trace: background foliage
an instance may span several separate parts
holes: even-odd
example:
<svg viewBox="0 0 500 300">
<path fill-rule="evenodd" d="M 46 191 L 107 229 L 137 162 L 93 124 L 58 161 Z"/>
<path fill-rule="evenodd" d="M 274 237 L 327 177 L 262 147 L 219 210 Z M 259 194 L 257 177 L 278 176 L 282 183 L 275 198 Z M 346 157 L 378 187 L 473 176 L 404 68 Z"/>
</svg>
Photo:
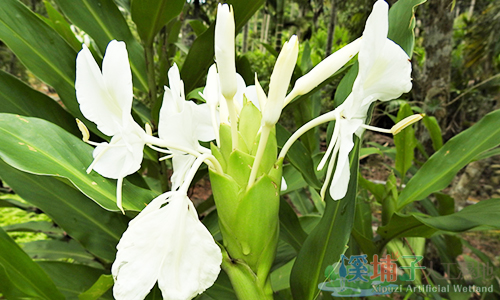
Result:
<svg viewBox="0 0 500 300">
<path fill-rule="evenodd" d="M 414 88 L 409 95 L 374 108 L 372 124 L 387 127 L 415 112 L 427 113 L 422 124 L 407 129 L 395 137 L 368 133 L 356 143 L 357 151 L 351 158 L 351 173 L 350 192 L 343 201 L 321 200 L 318 193 L 324 174 L 315 170 L 333 126 L 312 129 L 293 146 L 287 157 L 283 172 L 289 187 L 282 194 L 280 206 L 280 240 L 271 278 L 276 299 L 305 299 L 332 298 L 316 287 L 328 278 L 327 267 L 337 262 L 340 255 L 399 253 L 405 255 L 424 255 L 429 272 L 414 283 L 494 286 L 494 292 L 485 294 L 425 292 L 402 294 L 400 298 L 497 299 L 500 294 L 498 260 L 500 217 L 500 128 L 499 93 L 500 78 L 499 3 L 491 0 L 443 1 L 391 0 L 390 37 L 412 57 Z M 3 0 L 0 8 L 0 227 L 0 299 L 112 299 L 110 267 L 115 255 L 115 247 L 129 220 L 155 196 L 169 187 L 170 166 L 168 162 L 159 163 L 156 154 L 146 148 L 143 168 L 124 183 L 124 206 L 129 210 L 125 216 L 117 212 L 114 196 L 115 182 L 84 170 L 91 162 L 92 148 L 81 141 L 74 118 L 85 120 L 79 111 L 74 92 L 75 58 L 84 41 L 100 61 L 108 41 L 115 39 L 127 42 L 134 79 L 134 118 L 140 123 L 157 124 L 164 85 L 169 83 L 165 71 L 175 62 L 180 66 L 187 94 L 197 100 L 208 67 L 213 63 L 213 44 L 216 1 L 64 0 Z M 233 0 L 237 32 L 237 69 L 249 86 L 256 71 L 265 90 L 277 55 L 284 40 L 294 33 L 300 38 L 300 52 L 293 79 L 303 75 L 329 54 L 361 35 L 373 1 L 263 0 L 253 1 Z M 288 105 L 277 128 L 278 145 L 282 146 L 293 130 L 322 113 L 331 110 L 346 98 L 357 71 L 351 64 L 318 88 Z M 217 240 L 221 238 L 206 173 L 202 168 L 190 192 L 202 220 Z M 202 299 L 235 299 L 229 279 L 222 272 L 215 285 L 197 298 Z M 495 267 L 490 277 L 479 279 L 468 276 L 464 262 L 474 262 Z M 95 140 L 105 140 L 92 123 L 86 122 Z M 161 299 L 160 291 L 155 288 L 147 299 Z"/>
</svg>

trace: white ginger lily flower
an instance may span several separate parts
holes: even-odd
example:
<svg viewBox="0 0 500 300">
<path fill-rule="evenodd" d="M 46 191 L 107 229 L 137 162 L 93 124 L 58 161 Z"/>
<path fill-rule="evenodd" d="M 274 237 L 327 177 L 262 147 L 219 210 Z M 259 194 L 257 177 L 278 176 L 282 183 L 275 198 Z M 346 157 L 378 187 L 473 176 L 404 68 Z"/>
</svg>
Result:
<svg viewBox="0 0 500 300">
<path fill-rule="evenodd" d="M 185 148 L 193 151 L 189 154 L 174 149 L 170 149 L 173 155 L 174 174 L 172 176 L 172 190 L 176 190 L 181 185 L 186 174 L 189 170 L 195 159 L 192 153 L 207 153 L 211 151 L 201 146 L 198 141 L 212 141 L 215 137 L 210 116 L 210 109 L 208 104 L 202 104 L 198 105 L 191 101 L 186 101 L 184 94 L 184 86 L 180 76 L 178 67 L 175 63 L 170 69 L 168 73 L 170 87 L 165 87 L 163 103 L 160 111 L 159 124 L 159 137 L 164 140 L 170 141 Z"/>
<path fill-rule="evenodd" d="M 328 149 L 317 169 L 322 169 L 330 156 L 332 157 L 328 167 L 327 178 L 321 192 L 323 197 L 333 171 L 333 166 L 337 160 L 337 166 L 330 187 L 330 194 L 334 200 L 342 199 L 346 193 L 350 175 L 348 156 L 354 145 L 352 136 L 355 132 L 359 137 L 363 130 L 367 112 L 371 104 L 377 100 L 385 101 L 397 98 L 402 94 L 410 91 L 412 86 L 411 79 L 411 64 L 408 56 L 402 48 L 387 38 L 388 26 L 388 4 L 382 0 L 378 0 L 374 5 L 373 10 L 368 19 L 363 35 L 358 56 L 359 70 L 351 93 L 344 102 L 331 113 L 335 116 L 336 123 L 334 132 Z"/>
<path fill-rule="evenodd" d="M 145 298 L 157 281 L 164 300 L 188 300 L 203 292 L 214 283 L 218 276 L 222 259 L 221 251 L 215 242 L 211 234 L 199 220 L 195 207 L 187 196 L 187 190 L 192 179 L 205 155 L 203 155 L 195 163 L 190 172 L 187 179 L 178 191 L 168 192 L 163 194 L 156 198 L 130 222 L 128 227 L 117 246 L 118 252 L 112 267 L 112 272 L 115 282 L 113 290 L 115 299 L 120 300 L 136 300 Z"/>
<path fill-rule="evenodd" d="M 107 136 L 112 136 L 110 143 L 90 143 L 97 146 L 93 153 L 94 160 L 87 172 L 94 170 L 106 178 L 118 179 L 117 194 L 117 205 L 123 213 L 121 202 L 121 187 L 123 178 L 139 170 L 143 157 L 143 150 L 147 134 L 133 119 L 131 112 L 133 96 L 132 76 L 125 43 L 114 40 L 108 44 L 102 65 L 102 73 L 87 46 L 83 45 L 83 49 L 79 52 L 76 62 L 76 80 L 75 85 L 77 98 L 82 112 L 85 117 L 96 124 L 98 129 Z"/>
</svg>

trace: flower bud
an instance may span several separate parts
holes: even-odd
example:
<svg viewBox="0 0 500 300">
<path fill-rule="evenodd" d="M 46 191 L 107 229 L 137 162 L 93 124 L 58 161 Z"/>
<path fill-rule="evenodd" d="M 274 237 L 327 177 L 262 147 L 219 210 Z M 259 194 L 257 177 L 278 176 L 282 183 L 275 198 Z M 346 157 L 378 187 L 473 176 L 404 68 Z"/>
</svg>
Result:
<svg viewBox="0 0 500 300">
<path fill-rule="evenodd" d="M 357 39 L 329 56 L 318 64 L 309 72 L 296 80 L 295 84 L 290 94 L 286 97 L 284 105 L 286 105 L 294 98 L 300 95 L 303 95 L 309 92 L 331 76 L 341 68 L 353 57 L 358 53 L 361 39 Z"/>
<path fill-rule="evenodd" d="M 219 4 L 218 7 L 215 29 L 215 56 L 220 82 L 221 94 L 227 99 L 232 99 L 237 90 L 237 85 L 235 61 L 235 27 L 232 7 L 226 4 Z"/>
<path fill-rule="evenodd" d="M 268 98 L 265 106 L 262 111 L 263 115 L 262 123 L 268 126 L 272 126 L 277 123 L 282 110 L 286 93 L 296 64 L 298 53 L 298 41 L 295 35 L 290 38 L 290 40 L 285 43 L 278 57 L 272 73 L 270 81 Z"/>
</svg>

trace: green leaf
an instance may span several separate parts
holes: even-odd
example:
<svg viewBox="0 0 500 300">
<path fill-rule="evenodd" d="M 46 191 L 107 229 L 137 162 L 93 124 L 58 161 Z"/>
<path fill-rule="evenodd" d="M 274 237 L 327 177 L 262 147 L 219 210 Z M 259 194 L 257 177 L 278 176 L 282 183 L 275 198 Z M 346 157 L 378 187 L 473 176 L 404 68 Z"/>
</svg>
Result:
<svg viewBox="0 0 500 300">
<path fill-rule="evenodd" d="M 235 294 L 229 278 L 225 272 L 221 271 L 217 279 L 214 284 L 208 289 L 203 293 L 209 296 L 213 299 L 236 300 L 238 299 Z"/>
<path fill-rule="evenodd" d="M 79 51 L 81 48 L 81 42 L 77 39 L 75 35 L 71 29 L 69 24 L 61 13 L 55 9 L 49 1 L 44 0 L 44 3 L 49 19 L 46 19 L 46 22 L 64 38 L 68 43 L 75 51 Z"/>
<path fill-rule="evenodd" d="M 73 23 L 92 37 L 103 54 L 110 41 L 114 39 L 125 42 L 127 46 L 133 77 L 134 87 L 147 92 L 146 64 L 145 63 L 144 51 L 142 47 L 132 34 L 123 16 L 113 1 L 114 0 L 74 0 L 70 1 L 62 0 L 56 0 L 57 5 L 63 12 Z"/>
<path fill-rule="evenodd" d="M 393 5 L 389 11 L 389 27 L 388 38 L 390 39 L 403 48 L 410 58 L 412 57 L 415 37 L 414 38 L 415 18 L 414 12 L 416 7 L 427 1 L 425 0 L 399 0 Z"/>
<path fill-rule="evenodd" d="M 101 275 L 97 281 L 87 290 L 83 293 L 81 293 L 78 297 L 79 300 L 94 300 L 101 299 L 100 297 L 110 289 L 114 284 L 114 280 L 112 275 Z"/>
<path fill-rule="evenodd" d="M 183 78 L 185 85 L 185 91 L 188 92 L 200 85 L 202 80 L 205 76 L 210 65 L 213 64 L 214 54 L 214 36 L 215 24 L 213 23 L 209 28 L 194 41 L 191 47 L 181 70 L 181 78 Z M 231 0 L 226 2 L 233 6 L 235 21 L 235 31 L 238 32 L 247 22 L 250 18 L 260 7 L 266 1 L 262 0 L 249 1 L 245 0 Z"/>
<path fill-rule="evenodd" d="M 8 235 L 0 228 L 0 292 L 8 299 L 34 299 L 61 300 L 66 298 L 58 291 L 55 285 L 47 275 Z"/>
<path fill-rule="evenodd" d="M 131 13 L 132 19 L 137 26 L 137 30 L 139 35 L 146 45 L 153 43 L 154 38 L 159 31 L 164 26 L 181 12 L 185 2 L 184 0 L 131 0 Z"/>
<path fill-rule="evenodd" d="M 425 126 L 429 132 L 432 142 L 433 148 L 436 152 L 437 151 L 441 148 L 443 144 L 442 135 L 441 128 L 440 130 L 439 124 L 436 118 L 432 116 L 425 116 L 422 121 Z"/>
<path fill-rule="evenodd" d="M 67 178 L 85 194 L 103 207 L 109 210 L 117 211 L 115 191 L 116 191 L 115 181 L 107 179 L 94 172 L 86 175 L 86 169 L 92 162 L 91 147 L 79 139 L 53 124 L 41 119 L 22 117 L 10 114 L 0 114 L 0 156 L 4 161 L 18 169 L 27 172 L 42 175 L 49 175 Z M 140 210 L 155 197 L 153 192 L 124 182 L 123 191 L 124 209 Z M 36 164 L 31 163 L 36 160 Z"/>
<path fill-rule="evenodd" d="M 62 228 L 55 226 L 55 224 L 51 222 L 43 221 L 30 221 L 30 222 L 14 224 L 2 227 L 7 232 L 26 232 L 43 233 L 47 235 L 63 237 L 64 231 Z M 1 175 L 1 170 L 0 173 Z"/>
<path fill-rule="evenodd" d="M 74 240 L 65 241 L 59 240 L 40 240 L 27 243 L 21 245 L 22 249 L 33 259 L 52 260 L 72 259 L 79 263 L 88 265 L 94 260 L 94 256 L 87 252 L 85 250 L 80 244 Z"/>
<path fill-rule="evenodd" d="M 493 156 L 497 156 L 500 155 L 500 148 L 495 148 L 488 151 L 481 153 L 474 158 L 474 161 L 476 161 L 488 158 Z"/>
<path fill-rule="evenodd" d="M 82 118 L 75 95 L 74 85 L 75 77 L 75 63 L 76 53 L 57 32 L 38 17 L 19 1 L 15 0 L 4 0 L 0 6 L 0 38 L 16 55 L 21 61 L 32 73 L 43 81 L 55 88 L 68 110 L 75 116 Z"/>
<path fill-rule="evenodd" d="M 322 185 L 320 181 L 317 179 L 314 164 L 310 154 L 303 144 L 298 139 L 292 146 L 288 152 L 286 156 L 287 160 L 301 173 L 305 181 L 310 185 L 317 189 L 320 189 Z M 282 147 L 290 137 L 291 135 L 282 125 L 278 124 L 276 126 L 276 132 L 277 142 L 280 147 Z"/>
<path fill-rule="evenodd" d="M 347 243 L 351 234 L 354 219 L 357 188 L 359 153 L 359 139 L 355 138 L 355 145 L 350 157 L 351 175 L 348 190 L 344 199 L 337 201 L 332 200 L 328 192 L 327 194 L 325 211 L 319 223 L 309 235 L 297 256 L 291 275 L 290 280 L 293 298 L 299 300 L 311 300 L 316 298 L 319 293 L 318 284 L 324 281 L 324 271 L 327 266 L 339 261 L 340 257 L 347 249 Z"/>
<path fill-rule="evenodd" d="M 400 175 L 402 180 L 406 177 L 406 173 L 412 165 L 414 157 L 414 150 L 417 144 L 417 141 L 415 137 L 415 132 L 412 126 L 408 126 L 399 133 L 394 136 L 394 141 L 396 149 L 396 155 L 395 166 Z M 397 116 L 396 122 L 398 122 L 409 116 L 413 114 L 409 104 L 406 103 L 401 106 Z"/>
<path fill-rule="evenodd" d="M 438 151 L 433 155 L 430 158 L 407 184 L 399 198 L 399 209 L 414 201 L 420 200 L 432 193 L 446 188 L 460 169 L 467 165 L 474 158 L 481 153 L 500 144 L 500 109 L 488 114 L 478 122 L 470 128 L 462 132 L 451 139 Z"/>
<path fill-rule="evenodd" d="M 51 122 L 69 131 L 77 136 L 81 134 L 76 125 L 74 118 L 66 111 L 53 99 L 33 89 L 13 76 L 5 72 L 0 70 L 0 113 L 9 113 L 41 118 Z"/>
<path fill-rule="evenodd" d="M 105 271 L 98 269 L 82 265 L 64 262 L 48 261 L 41 261 L 37 264 L 52 278 L 57 288 L 63 293 L 67 300 L 78 300 L 80 294 L 88 289 L 99 278 L 103 275 Z M 98 299 L 113 299 L 110 293 Z"/>
<path fill-rule="evenodd" d="M 444 216 L 432 217 L 424 215 L 413 214 L 409 215 L 404 215 L 396 213 L 391 220 L 386 226 L 379 227 L 377 231 L 382 238 L 386 241 L 402 237 L 430 237 L 439 230 L 451 232 L 461 232 L 482 226 L 487 226 L 495 228 L 500 228 L 500 218 L 497 217 L 500 213 L 500 199 L 482 200 L 476 204 L 469 206 L 458 212 Z"/>
<path fill-rule="evenodd" d="M 303 243 L 307 237 L 307 235 L 302 228 L 296 214 L 290 205 L 281 196 L 280 203 L 279 213 L 280 223 L 280 239 L 284 240 L 289 244 L 298 252 L 302 246 Z"/>
<path fill-rule="evenodd" d="M 104 210 L 80 192 L 56 178 L 34 175 L 19 171 L 0 160 L 0 177 L 6 182 L 24 199 L 42 210 L 57 224 L 66 231 L 68 235 L 80 242 L 88 251 L 108 262 L 113 261 L 116 253 L 116 246 L 122 234 L 125 230 L 129 219 L 123 215 Z"/>
</svg>

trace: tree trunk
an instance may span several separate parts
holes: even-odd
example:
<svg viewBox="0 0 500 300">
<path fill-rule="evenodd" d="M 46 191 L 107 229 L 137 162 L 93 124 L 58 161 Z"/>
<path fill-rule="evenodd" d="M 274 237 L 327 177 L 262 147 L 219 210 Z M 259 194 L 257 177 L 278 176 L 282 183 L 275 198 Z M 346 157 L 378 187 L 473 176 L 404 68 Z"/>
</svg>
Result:
<svg viewBox="0 0 500 300">
<path fill-rule="evenodd" d="M 428 112 L 435 115 L 443 129 L 447 127 L 446 120 L 447 111 L 445 107 L 450 97 L 451 63 L 451 54 L 453 46 L 452 38 L 454 15 L 451 10 L 452 4 L 452 0 L 434 0 L 425 2 L 422 8 L 423 10 L 421 14 L 424 40 L 423 44 L 426 54 L 423 69 L 419 77 L 415 81 L 415 95 L 417 99 L 424 102 L 424 109 Z M 439 107 L 434 111 L 429 111 L 429 107 Z"/>
<path fill-rule="evenodd" d="M 335 30 L 336 18 L 336 5 L 335 0 L 331 0 L 330 15 L 328 30 L 327 37 L 327 43 L 325 53 L 325 57 L 329 56 L 332 52 L 332 48 Z"/>
</svg>

